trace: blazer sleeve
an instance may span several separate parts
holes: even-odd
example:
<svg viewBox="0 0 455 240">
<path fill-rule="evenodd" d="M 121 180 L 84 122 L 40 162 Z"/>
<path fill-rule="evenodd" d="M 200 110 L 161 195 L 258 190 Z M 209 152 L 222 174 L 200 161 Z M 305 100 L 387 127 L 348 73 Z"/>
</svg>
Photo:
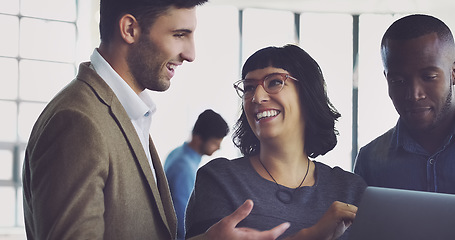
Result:
<svg viewBox="0 0 455 240">
<path fill-rule="evenodd" d="M 39 136 L 31 139 L 33 145 L 27 150 L 24 172 L 24 185 L 25 199 L 29 204 L 25 214 L 32 214 L 34 222 L 27 231 L 33 231 L 35 236 L 39 239 L 102 239 L 104 231 L 104 201 L 103 188 L 108 178 L 109 160 L 109 153 L 100 128 L 86 114 L 73 110 L 64 110 L 57 113 L 49 118 L 47 122 L 41 125 L 41 129 L 37 131 Z"/>
</svg>

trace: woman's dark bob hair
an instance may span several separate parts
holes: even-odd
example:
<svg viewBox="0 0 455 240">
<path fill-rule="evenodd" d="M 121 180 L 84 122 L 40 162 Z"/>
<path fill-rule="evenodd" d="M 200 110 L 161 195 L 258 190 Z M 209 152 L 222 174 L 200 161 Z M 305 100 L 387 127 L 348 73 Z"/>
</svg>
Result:
<svg viewBox="0 0 455 240">
<path fill-rule="evenodd" d="M 306 51 L 295 45 L 286 45 L 283 47 L 268 47 L 259 50 L 249 57 L 245 63 L 242 70 L 242 80 L 250 72 L 259 69 L 263 69 L 269 67 L 281 68 L 289 72 L 291 76 L 297 78 L 296 84 L 300 98 L 300 104 L 305 117 L 305 132 L 305 147 L 304 151 L 310 157 L 314 158 L 320 155 L 323 155 L 334 148 L 337 143 L 337 137 L 338 133 L 335 127 L 335 121 L 341 116 L 329 100 L 326 91 L 326 87 L 322 72 L 318 64 Z M 240 117 L 234 127 L 233 142 L 240 150 L 243 155 L 248 156 L 258 154 L 260 149 L 260 143 L 249 125 L 242 104 L 242 112 Z"/>
</svg>

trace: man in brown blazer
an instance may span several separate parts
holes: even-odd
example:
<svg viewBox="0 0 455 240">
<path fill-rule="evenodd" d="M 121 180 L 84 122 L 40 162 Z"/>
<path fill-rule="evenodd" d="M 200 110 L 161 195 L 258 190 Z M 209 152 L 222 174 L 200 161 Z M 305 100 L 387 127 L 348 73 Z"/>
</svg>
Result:
<svg viewBox="0 0 455 240">
<path fill-rule="evenodd" d="M 176 219 L 166 178 L 156 151 L 149 134 L 151 119 L 155 106 L 144 90 L 163 91 L 168 89 L 176 68 L 185 61 L 194 61 L 194 40 L 193 35 L 196 25 L 195 6 L 202 4 L 208 0 L 100 0 L 100 25 L 101 45 L 93 52 L 90 62 L 81 64 L 76 78 L 51 100 L 34 125 L 26 151 L 23 169 L 23 189 L 25 226 L 28 239 L 110 239 L 176 239 Z M 260 232 L 250 229 L 236 229 L 235 225 L 248 215 L 254 205 L 248 200 L 242 207 L 215 225 L 203 235 L 196 237 L 202 239 L 240 239 L 244 238 L 273 239 L 286 230 L 286 223 L 268 231 Z"/>
</svg>

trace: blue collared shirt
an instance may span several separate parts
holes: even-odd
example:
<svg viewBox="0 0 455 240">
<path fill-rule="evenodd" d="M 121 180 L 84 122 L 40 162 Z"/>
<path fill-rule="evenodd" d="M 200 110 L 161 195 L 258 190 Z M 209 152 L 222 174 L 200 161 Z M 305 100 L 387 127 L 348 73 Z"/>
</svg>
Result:
<svg viewBox="0 0 455 240">
<path fill-rule="evenodd" d="M 168 182 L 176 213 L 178 222 L 178 228 L 177 235 L 178 239 L 184 239 L 185 236 L 184 227 L 185 212 L 188 201 L 194 187 L 197 170 L 203 156 L 201 155 L 190 147 L 186 141 L 183 145 L 173 150 L 168 156 L 164 164 L 164 168 Z"/>
<path fill-rule="evenodd" d="M 414 190 L 455 194 L 455 142 L 454 137 L 455 129 L 449 134 L 444 143 L 434 154 L 429 153 L 414 140 L 407 131 L 399 119 L 397 125 L 381 136 L 377 138 L 365 146 L 361 148 L 357 157 L 354 172 L 362 176 L 369 186 L 385 187 Z"/>
</svg>

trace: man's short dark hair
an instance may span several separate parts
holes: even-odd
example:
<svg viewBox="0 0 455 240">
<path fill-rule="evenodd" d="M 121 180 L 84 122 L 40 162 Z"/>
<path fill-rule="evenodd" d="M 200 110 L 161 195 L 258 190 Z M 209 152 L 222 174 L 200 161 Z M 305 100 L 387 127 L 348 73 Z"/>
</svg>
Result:
<svg viewBox="0 0 455 240">
<path fill-rule="evenodd" d="M 392 24 L 386 31 L 383 37 L 381 42 L 381 46 L 385 45 L 387 40 L 406 40 L 416 38 L 425 35 L 433 33 L 437 34 L 438 38 L 444 42 L 450 42 L 453 44 L 454 41 L 453 36 L 448 26 L 444 22 L 437 18 L 432 16 L 421 14 L 412 14 L 399 19 Z"/>
<path fill-rule="evenodd" d="M 225 120 L 217 113 L 210 109 L 207 109 L 199 115 L 197 120 L 192 131 L 193 135 L 199 135 L 204 141 L 212 138 L 216 138 L 220 139 L 225 137 L 229 133 L 229 128 Z"/>
<path fill-rule="evenodd" d="M 173 6 L 177 8 L 191 8 L 203 4 L 209 0 L 100 0 L 100 21 L 99 25 L 101 41 L 105 43 L 109 42 L 113 36 L 115 30 L 121 17 L 125 14 L 131 14 L 138 20 L 140 28 L 147 33 L 149 29 L 157 18 L 165 13 L 169 8 Z"/>
</svg>

